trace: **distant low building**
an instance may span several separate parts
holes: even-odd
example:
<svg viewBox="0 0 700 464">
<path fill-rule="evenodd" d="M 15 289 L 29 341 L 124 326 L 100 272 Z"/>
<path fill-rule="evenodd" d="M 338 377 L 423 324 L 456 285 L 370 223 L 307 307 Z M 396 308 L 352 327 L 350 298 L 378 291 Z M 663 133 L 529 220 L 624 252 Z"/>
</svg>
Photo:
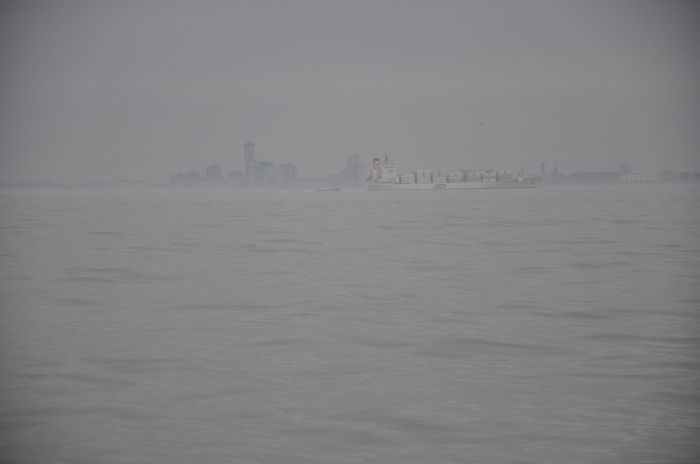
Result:
<svg viewBox="0 0 700 464">
<path fill-rule="evenodd" d="M 197 188 L 201 187 L 206 180 L 206 178 L 199 173 L 194 171 L 183 174 L 175 174 L 170 176 L 170 181 L 168 185 L 172 187 L 176 187 Z"/>
<path fill-rule="evenodd" d="M 664 181 L 677 181 L 678 179 L 678 173 L 671 171 L 660 171 L 659 174 L 659 180 Z"/>
<path fill-rule="evenodd" d="M 305 178 L 295 178 L 294 186 L 302 188 L 318 188 L 325 187 L 327 178 L 325 177 L 309 177 Z"/>
<path fill-rule="evenodd" d="M 114 180 L 108 184 L 108 189 L 145 189 L 149 187 L 149 185 L 147 182 L 139 180 L 138 181 L 120 180 Z"/>
<path fill-rule="evenodd" d="M 653 181 L 657 181 L 661 179 L 659 173 L 652 174 L 650 173 L 637 173 L 633 174 L 620 174 L 620 181 L 625 182 Z"/>
<path fill-rule="evenodd" d="M 568 176 L 564 175 L 565 174 L 560 173 L 555 164 L 555 166 L 552 172 L 548 174 L 544 174 L 542 177 L 544 182 L 559 183 L 563 183 L 569 180 Z M 541 169 L 544 168 L 544 165 L 541 165 Z"/>
<path fill-rule="evenodd" d="M 678 173 L 678 178 L 676 178 L 680 181 L 700 181 L 700 173 L 680 172 L 682 173 Z"/>
<path fill-rule="evenodd" d="M 227 173 L 226 182 L 228 187 L 240 188 L 245 186 L 245 179 L 243 171 L 229 171 Z"/>
<path fill-rule="evenodd" d="M 585 172 L 573 173 L 569 176 L 572 182 L 581 183 L 597 183 L 620 182 L 620 171 L 610 172 L 604 172 Z"/>
<path fill-rule="evenodd" d="M 210 181 L 223 181 L 221 165 L 206 166 L 206 179 Z"/>
<path fill-rule="evenodd" d="M 325 185 L 328 186 L 333 187 L 337 187 L 341 185 L 340 182 L 340 176 L 341 175 L 338 174 L 334 175 L 330 175 L 326 176 L 325 181 Z"/>
<path fill-rule="evenodd" d="M 181 173 L 177 174 L 170 175 L 169 179 L 169 183 L 173 185 L 177 185 L 184 184 L 185 179 L 185 175 Z"/>
</svg>

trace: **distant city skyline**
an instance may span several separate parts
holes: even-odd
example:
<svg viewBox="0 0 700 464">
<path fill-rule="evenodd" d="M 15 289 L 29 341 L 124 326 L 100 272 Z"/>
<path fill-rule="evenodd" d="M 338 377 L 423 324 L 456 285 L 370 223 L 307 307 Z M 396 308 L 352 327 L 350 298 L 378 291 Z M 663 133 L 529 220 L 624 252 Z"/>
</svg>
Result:
<svg viewBox="0 0 700 464">
<path fill-rule="evenodd" d="M 365 181 L 363 174 L 367 167 L 358 153 L 347 157 L 347 167 L 340 169 L 337 173 L 311 177 L 297 176 L 297 167 L 291 163 L 283 163 L 276 166 L 271 162 L 252 159 L 251 182 L 247 182 L 244 171 L 228 171 L 224 177 L 222 166 L 218 164 L 206 166 L 204 176 L 198 171 L 183 172 L 170 175 L 168 182 L 154 182 L 152 178 L 142 179 L 121 179 L 107 180 L 103 178 L 95 179 L 89 182 L 74 182 L 64 183 L 45 178 L 32 182 L 0 182 L 0 187 L 67 188 L 104 188 L 117 189 L 184 188 L 274 189 L 283 188 L 315 188 L 330 187 L 359 188 L 364 187 Z M 530 177 L 541 177 L 545 184 L 579 183 L 590 184 L 603 183 L 700 182 L 700 172 L 664 170 L 653 172 L 633 171 L 631 163 L 620 163 L 618 171 L 592 171 L 564 173 L 558 169 L 556 163 L 550 172 L 546 172 L 546 163 L 542 160 L 539 172 L 526 174 Z M 244 145 L 244 160 L 254 154 L 254 144 L 249 142 Z M 409 175 L 417 171 L 399 171 L 399 175 Z"/>
</svg>

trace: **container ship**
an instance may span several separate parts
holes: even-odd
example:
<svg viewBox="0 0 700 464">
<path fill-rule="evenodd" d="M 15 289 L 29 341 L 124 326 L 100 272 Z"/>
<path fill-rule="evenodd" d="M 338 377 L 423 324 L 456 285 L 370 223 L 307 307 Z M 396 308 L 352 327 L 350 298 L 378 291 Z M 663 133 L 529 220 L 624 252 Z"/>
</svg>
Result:
<svg viewBox="0 0 700 464">
<path fill-rule="evenodd" d="M 379 158 L 374 158 L 373 163 L 372 173 L 366 180 L 367 191 L 412 190 L 441 190 L 464 189 L 503 188 L 535 188 L 542 179 L 535 177 L 524 177 L 522 167 L 519 175 L 515 177 L 511 171 L 477 170 L 452 170 L 444 171 L 422 170 L 415 171 L 409 174 L 399 174 L 395 165 L 389 163 L 387 154 L 382 167 Z"/>
</svg>

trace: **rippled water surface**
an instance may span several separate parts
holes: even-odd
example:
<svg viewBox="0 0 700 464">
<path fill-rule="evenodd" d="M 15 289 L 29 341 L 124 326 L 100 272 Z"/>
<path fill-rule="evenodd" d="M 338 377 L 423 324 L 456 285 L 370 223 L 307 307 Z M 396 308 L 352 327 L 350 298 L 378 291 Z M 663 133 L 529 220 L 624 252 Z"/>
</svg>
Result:
<svg viewBox="0 0 700 464">
<path fill-rule="evenodd" d="M 68 192 L 0 192 L 0 454 L 4 463 L 164 462 L 173 463 L 355 463 L 696 462 L 700 457 L 700 188 L 696 185 L 542 187 L 535 190 L 435 192 L 250 192 L 232 191 Z"/>
</svg>

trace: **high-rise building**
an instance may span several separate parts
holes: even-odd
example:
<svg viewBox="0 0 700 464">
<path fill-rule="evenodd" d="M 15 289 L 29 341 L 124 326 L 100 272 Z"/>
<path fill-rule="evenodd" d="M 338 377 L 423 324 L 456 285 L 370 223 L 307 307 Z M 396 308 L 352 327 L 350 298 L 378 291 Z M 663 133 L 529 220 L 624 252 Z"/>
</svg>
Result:
<svg viewBox="0 0 700 464">
<path fill-rule="evenodd" d="M 545 174 L 545 163 L 543 160 L 541 163 L 541 168 L 540 173 L 543 177 Z"/>
<path fill-rule="evenodd" d="M 255 184 L 254 180 L 255 162 L 255 144 L 249 142 L 244 145 L 244 164 L 245 182 L 248 187 L 253 187 Z"/>
<path fill-rule="evenodd" d="M 296 167 L 293 165 L 288 163 L 274 167 L 270 161 L 266 163 L 256 163 L 256 165 L 265 164 L 263 167 L 264 171 L 264 182 L 263 186 L 266 188 L 281 188 L 290 187 L 294 184 L 296 177 Z"/>
<path fill-rule="evenodd" d="M 279 170 L 281 171 L 281 175 L 282 185 L 286 187 L 292 186 L 295 182 L 297 169 L 293 164 L 289 163 L 279 165 Z"/>
<path fill-rule="evenodd" d="M 624 175 L 625 174 L 631 174 L 631 163 L 621 163 L 620 168 L 620 174 Z"/>
<path fill-rule="evenodd" d="M 264 181 L 263 188 L 274 188 L 282 186 L 282 175 L 279 167 L 274 167 L 272 163 L 263 165 L 264 175 Z M 256 163 L 259 165 L 260 163 Z"/>
<path fill-rule="evenodd" d="M 262 188 L 266 187 L 266 182 L 265 171 L 266 167 L 273 167 L 273 163 L 269 161 L 254 161 L 253 166 L 252 183 L 247 186 L 251 187 Z"/>
<path fill-rule="evenodd" d="M 363 181 L 362 176 L 362 169 L 361 158 L 359 154 L 347 157 L 347 166 L 345 174 L 345 184 L 350 185 L 358 185 Z"/>
</svg>

